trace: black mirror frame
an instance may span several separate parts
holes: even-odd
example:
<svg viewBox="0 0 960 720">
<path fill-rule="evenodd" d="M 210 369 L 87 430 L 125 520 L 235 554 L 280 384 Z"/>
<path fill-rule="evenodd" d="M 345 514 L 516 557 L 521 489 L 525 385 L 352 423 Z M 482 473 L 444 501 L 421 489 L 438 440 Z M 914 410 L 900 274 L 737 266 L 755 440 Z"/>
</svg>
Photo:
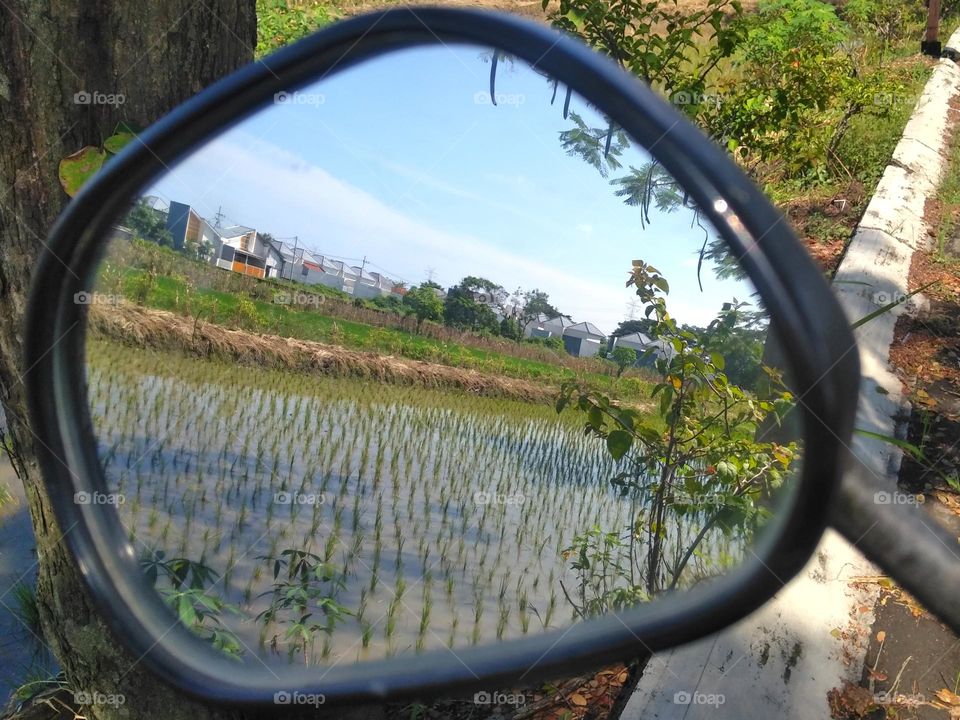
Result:
<svg viewBox="0 0 960 720">
<path fill-rule="evenodd" d="M 391 10 L 340 22 L 233 74 L 191 99 L 145 131 L 86 185 L 55 224 L 33 278 L 25 335 L 26 385 L 41 469 L 58 521 L 99 612 L 135 658 L 172 686 L 194 697 L 217 704 L 272 707 L 277 691 L 323 694 L 326 704 L 372 702 L 459 693 L 552 677 L 689 642 L 719 630 L 760 607 L 803 567 L 821 537 L 846 459 L 846 446 L 851 435 L 859 381 L 859 362 L 853 335 L 827 283 L 784 219 L 726 155 L 646 86 L 579 42 L 533 22 L 502 14 L 454 9 L 420 8 Z M 570 86 L 651 151 L 684 186 L 734 250 L 763 299 L 788 360 L 803 417 L 807 453 L 790 509 L 777 523 L 775 535 L 756 551 L 763 554 L 705 589 L 527 639 L 452 651 L 434 650 L 423 655 L 328 668 L 290 668 L 281 679 L 255 667 L 226 658 L 178 623 L 156 594 L 147 588 L 118 516 L 111 508 L 74 504 L 74 492 L 107 491 L 96 451 L 84 384 L 85 306 L 73 303 L 73 294 L 88 290 L 110 227 L 142 187 L 195 146 L 270 102 L 274 96 L 389 51 L 435 43 L 468 43 L 494 47 L 516 56 Z"/>
</svg>

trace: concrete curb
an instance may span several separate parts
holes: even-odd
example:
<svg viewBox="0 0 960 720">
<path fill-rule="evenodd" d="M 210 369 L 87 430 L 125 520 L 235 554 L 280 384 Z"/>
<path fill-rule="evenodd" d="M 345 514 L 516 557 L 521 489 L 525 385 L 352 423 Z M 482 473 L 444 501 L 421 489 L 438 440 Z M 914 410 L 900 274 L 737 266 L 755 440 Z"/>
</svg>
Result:
<svg viewBox="0 0 960 720">
<path fill-rule="evenodd" d="M 854 578 L 878 574 L 876 568 L 838 534 L 829 530 L 807 567 L 764 607 L 736 625 L 712 637 L 652 658 L 622 714 L 624 720 L 683 719 L 707 718 L 714 720 L 766 717 L 818 720 L 831 717 L 826 694 L 845 680 L 859 682 L 873 624 L 877 586 L 851 583 Z M 960 96 L 960 68 L 950 60 L 940 60 L 930 78 L 837 272 L 834 288 L 848 317 L 853 321 L 906 294 L 912 252 L 926 243 L 925 201 L 935 194 L 945 170 L 951 100 Z M 907 302 L 857 329 L 863 374 L 856 427 L 891 437 L 903 404 L 900 383 L 888 366 L 895 322 L 910 306 Z M 856 435 L 852 449 L 894 494 L 902 453 L 892 444 Z M 950 39 L 949 47 L 960 47 L 960 30 Z"/>
</svg>

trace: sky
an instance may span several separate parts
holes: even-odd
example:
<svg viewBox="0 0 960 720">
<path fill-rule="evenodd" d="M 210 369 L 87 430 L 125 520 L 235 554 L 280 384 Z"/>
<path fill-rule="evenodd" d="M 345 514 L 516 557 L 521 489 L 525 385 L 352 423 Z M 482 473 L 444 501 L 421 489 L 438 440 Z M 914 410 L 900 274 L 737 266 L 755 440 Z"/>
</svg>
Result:
<svg viewBox="0 0 960 720">
<path fill-rule="evenodd" d="M 564 152 L 558 134 L 574 126 L 563 114 L 564 87 L 551 105 L 553 89 L 548 80 L 520 62 L 499 61 L 495 107 L 489 97 L 490 50 L 474 46 L 437 45 L 400 51 L 350 68 L 287 94 L 184 158 L 143 194 L 191 204 L 205 218 L 222 212 L 224 224 L 242 224 L 328 256 L 379 271 L 413 286 L 430 277 L 447 288 L 467 275 L 484 276 L 512 292 L 517 288 L 544 290 L 560 311 L 609 333 L 628 315 L 636 294 L 624 286 L 632 260 L 641 259 L 661 270 L 672 286 L 667 307 L 680 321 L 706 325 L 726 300 L 748 298 L 751 289 L 738 281 L 717 281 L 706 263 L 702 272 L 703 291 L 698 287 L 696 266 L 705 231 L 691 226 L 692 212 L 682 209 L 668 215 L 651 210 L 651 223 L 642 228 L 640 211 L 615 196 L 609 180 L 650 160 L 636 143 L 622 155 L 623 168 L 604 179 L 593 166 Z M 575 94 L 569 106 L 593 127 L 606 127 L 606 121 Z"/>
</svg>

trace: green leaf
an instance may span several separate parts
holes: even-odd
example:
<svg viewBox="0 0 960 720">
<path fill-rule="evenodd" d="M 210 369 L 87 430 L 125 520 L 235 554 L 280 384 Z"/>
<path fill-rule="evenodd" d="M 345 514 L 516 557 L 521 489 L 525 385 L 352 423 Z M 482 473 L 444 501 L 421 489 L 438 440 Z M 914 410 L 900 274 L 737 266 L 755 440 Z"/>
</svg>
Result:
<svg viewBox="0 0 960 720">
<path fill-rule="evenodd" d="M 613 430 L 607 437 L 607 446 L 608 450 L 615 460 L 620 460 L 629 450 L 632 444 L 633 438 L 631 434 L 624 430 Z"/>
<path fill-rule="evenodd" d="M 121 132 L 111 136 L 104 141 L 103 146 L 105 150 L 112 154 L 116 154 L 126 146 L 130 142 L 134 139 L 134 135 L 131 133 Z"/>
<path fill-rule="evenodd" d="M 70 197 L 74 197 L 79 191 L 82 185 L 101 168 L 107 158 L 107 152 L 92 146 L 87 146 L 61 160 L 59 166 L 59 179 L 62 187 Z"/>
<path fill-rule="evenodd" d="M 922 450 L 918 447 L 907 441 L 894 437 L 857 428 L 853 431 L 858 434 L 885 442 L 895 446 L 909 453 L 913 456 L 925 461 L 925 456 Z"/>
<path fill-rule="evenodd" d="M 178 614 L 182 623 L 188 627 L 193 627 L 197 619 L 196 613 L 191 600 L 185 593 L 178 598 Z"/>
</svg>

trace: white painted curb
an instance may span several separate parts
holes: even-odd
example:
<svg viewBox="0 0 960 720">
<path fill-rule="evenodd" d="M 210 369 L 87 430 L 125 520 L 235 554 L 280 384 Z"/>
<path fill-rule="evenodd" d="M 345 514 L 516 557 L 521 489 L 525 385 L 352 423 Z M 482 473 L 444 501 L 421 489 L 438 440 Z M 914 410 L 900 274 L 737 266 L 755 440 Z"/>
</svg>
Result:
<svg viewBox="0 0 960 720">
<path fill-rule="evenodd" d="M 768 604 L 736 625 L 712 637 L 653 657 L 621 716 L 626 720 L 683 719 L 737 720 L 768 717 L 817 720 L 830 717 L 826 693 L 846 681 L 859 682 L 874 617 L 875 586 L 851 587 L 851 578 L 878 574 L 876 568 L 838 534 L 829 530 L 807 567 Z M 834 289 L 849 319 L 859 319 L 905 293 L 912 251 L 926 243 L 927 229 L 923 219 L 926 198 L 934 196 L 945 169 L 950 101 L 960 95 L 960 67 L 945 58 L 937 64 L 845 255 L 835 279 Z M 907 308 L 900 306 L 857 329 L 863 375 L 856 427 L 889 436 L 895 435 L 895 419 L 902 402 L 900 384 L 887 365 L 896 320 Z M 891 444 L 857 435 L 852 449 L 893 493 L 902 454 Z M 949 47 L 960 48 L 960 30 L 950 39 Z"/>
</svg>

